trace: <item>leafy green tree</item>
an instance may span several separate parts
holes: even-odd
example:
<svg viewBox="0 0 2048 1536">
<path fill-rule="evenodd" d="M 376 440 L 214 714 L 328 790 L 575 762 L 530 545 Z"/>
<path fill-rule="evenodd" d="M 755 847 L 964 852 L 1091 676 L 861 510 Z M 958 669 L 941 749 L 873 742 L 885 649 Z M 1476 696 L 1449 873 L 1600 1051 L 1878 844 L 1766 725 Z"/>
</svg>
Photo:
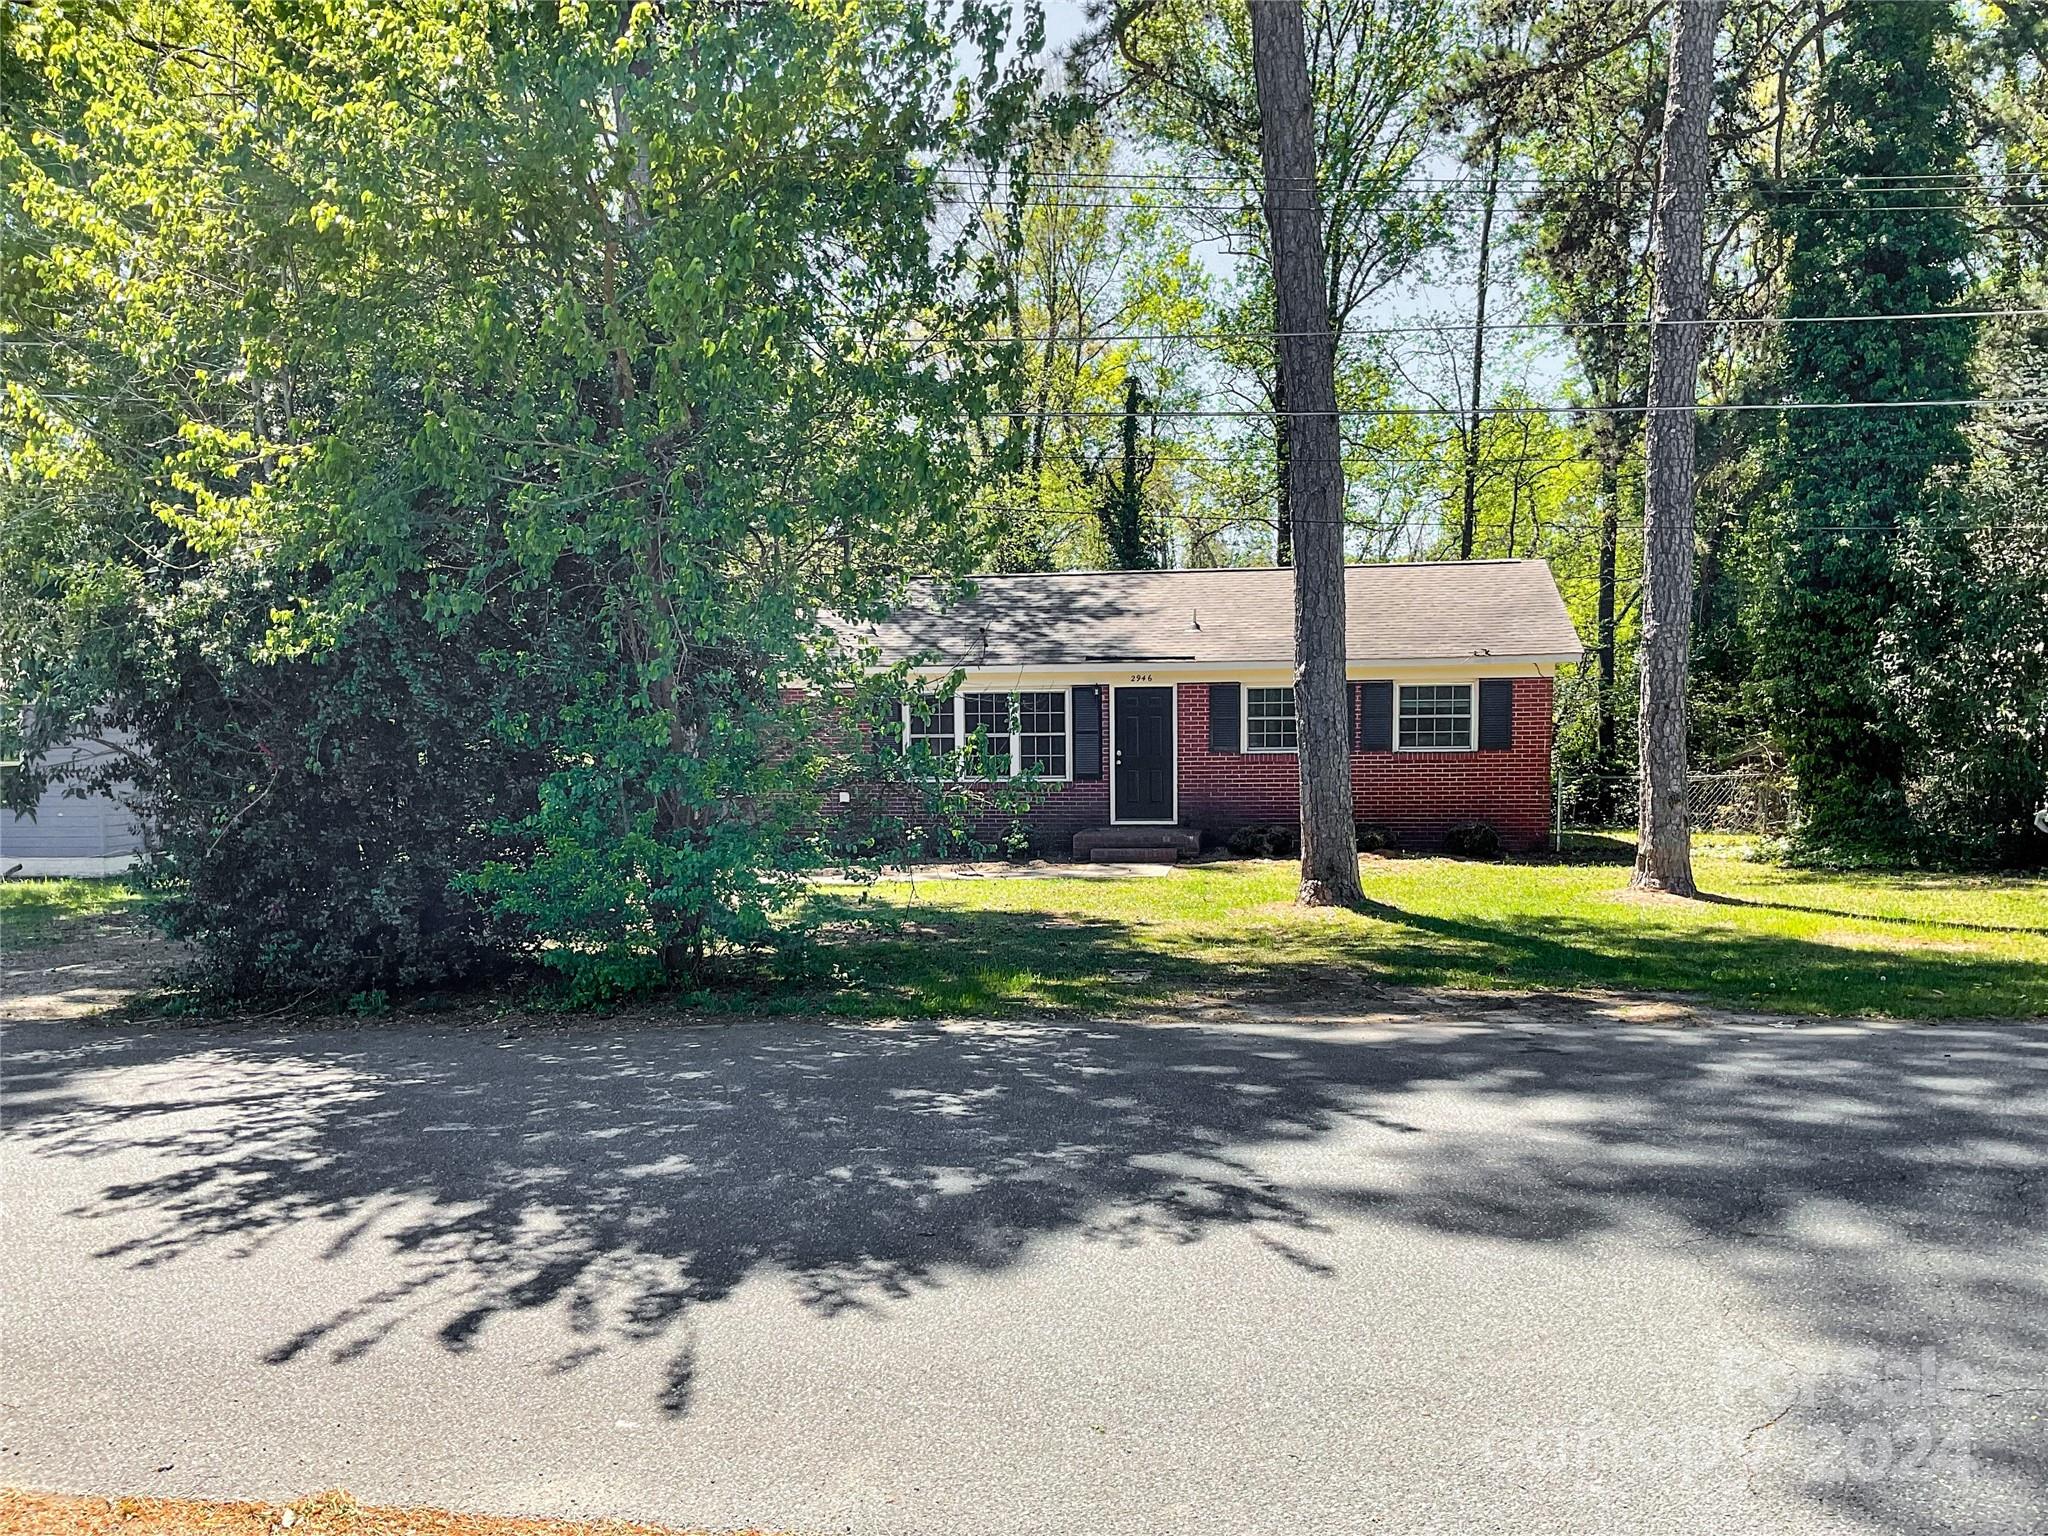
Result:
<svg viewBox="0 0 2048 1536">
<path fill-rule="evenodd" d="M 1884 628 L 1878 662 L 1889 706 L 1915 726 L 1907 759 L 1907 794 L 1914 825 L 1913 851 L 1945 859 L 2035 864 L 2048 860 L 2048 839 L 2034 824 L 2035 813 L 2048 804 L 2048 519 L 2048 413 L 2037 408 L 1987 413 L 1971 430 L 1973 464 L 1950 498 L 1961 528 L 1909 529 L 1894 562 L 1903 601 Z M 1979 359 L 1983 385 L 1997 395 L 2037 400 L 2048 396 L 2048 326 L 2037 323 L 1991 327 Z M 2015 307 L 2043 308 L 2048 284 L 2012 290 Z"/>
<path fill-rule="evenodd" d="M 1159 560 L 1167 535 L 1163 515 L 1175 466 L 1186 459 L 1161 438 L 1158 411 L 1199 403 L 1199 347 L 1181 338 L 1211 327 L 1209 282 L 1164 199 L 1121 162 L 1119 146 L 1102 122 L 1044 134 L 1025 165 L 1014 218 L 989 220 L 989 244 L 1007 306 L 1002 335 L 1016 338 L 1021 406 L 1012 423 L 1009 457 L 1017 472 L 992 476 L 987 502 L 997 534 L 997 562 L 1005 569 L 1146 565 Z"/>
<path fill-rule="evenodd" d="M 1373 402 L 1343 388 L 1363 371 L 1370 390 L 1384 381 L 1377 369 L 1359 367 L 1362 349 L 1345 336 L 1346 327 L 1370 300 L 1415 271 L 1419 262 L 1448 238 L 1447 195 L 1415 184 L 1414 176 L 1446 139 L 1445 102 L 1463 16 L 1441 0 L 1315 0 L 1304 8 L 1328 308 L 1339 351 L 1340 409 L 1357 411 Z M 1267 237 L 1263 228 L 1258 109 L 1252 69 L 1249 9 L 1197 0 L 1103 0 L 1094 9 L 1104 24 L 1099 40 L 1113 49 L 1133 119 L 1172 159 L 1208 231 L 1234 240 L 1251 266 L 1230 327 L 1259 343 L 1246 354 L 1260 403 L 1275 411 L 1273 431 L 1233 442 L 1238 450 L 1262 441 L 1272 451 L 1272 554 L 1283 565 L 1292 557 L 1291 516 L 1286 497 L 1287 422 L 1270 340 L 1274 312 Z"/>
<path fill-rule="evenodd" d="M 1993 184 L 2005 195 L 2004 217 L 1989 222 L 1985 233 L 1998 283 L 2007 288 L 2048 275 L 2048 15 L 2033 7 L 1999 7 L 1996 23 L 1969 37 L 1969 76 L 1979 121 L 1978 135 L 1983 160 L 1990 167 Z"/>
<path fill-rule="evenodd" d="M 1552 79 L 1552 91 L 1527 93 L 1522 105 L 1523 148 L 1537 178 L 1522 212 L 1528 265 L 1537 282 L 1537 310 L 1564 323 L 1588 409 L 1585 438 L 1596 468 L 1600 514 L 1593 627 L 1593 772 L 1603 780 L 1621 772 L 1626 754 L 1623 732 L 1633 688 L 1623 679 L 1633 663 L 1634 604 L 1623 556 L 1637 541 L 1639 513 L 1636 419 L 1624 410 L 1643 396 L 1649 359 L 1644 336 L 1634 325 L 1648 308 L 1650 208 L 1662 120 L 1662 72 L 1650 34 L 1617 27 L 1616 45 L 1592 62 Z M 1554 35 L 1538 34 L 1537 47 L 1569 53 L 1585 46 L 1565 15 L 1557 18 Z"/>
<path fill-rule="evenodd" d="M 155 611 L 227 680 L 254 666 L 343 657 L 296 672 L 308 688 L 401 689 L 430 645 L 367 675 L 346 658 L 388 607 L 419 617 L 493 674 L 491 736 L 521 763 L 542 763 L 531 797 L 507 796 L 488 851 L 435 849 L 470 869 L 449 887 L 594 992 L 698 974 L 717 951 L 772 939 L 771 913 L 817 848 L 817 790 L 847 763 L 814 718 L 853 666 L 822 614 L 873 615 L 914 571 L 965 567 L 974 557 L 972 422 L 1001 412 L 1005 364 L 937 360 L 912 334 L 985 329 L 997 303 L 947 207 L 1005 155 L 1028 103 L 1027 66 L 1002 64 L 1013 17 L 996 4 L 576 5 L 532 11 L 360 0 L 323 10 L 218 2 L 35 14 L 8 34 L 8 77 L 34 80 L 7 116 L 6 285 L 8 515 L 46 520 L 52 540 L 11 539 L 0 582 L 27 610 L 5 621 L 30 643 L 4 687 L 49 732 L 99 699 L 168 767 L 181 760 L 146 731 L 168 715 L 146 665 Z M 244 741 L 245 764 L 218 781 L 222 824 L 264 816 L 262 741 Z M 219 607 L 176 609 L 189 582 L 218 579 Z M 34 637 L 65 622 L 91 639 L 70 654 Z M 221 725 L 244 723 L 242 704 L 221 698 Z"/>
<path fill-rule="evenodd" d="M 1774 719 L 1798 786 L 1807 838 L 1817 845 L 1900 847 L 1912 840 L 1905 781 L 1918 724 L 1895 708 L 1878 665 L 1882 636 L 1911 596 L 1898 568 L 1902 553 L 1952 544 L 1958 517 L 1952 481 L 1969 458 L 1963 409 L 1946 407 L 1787 412 L 1778 457 L 1785 517 L 1764 650 Z M 1922 178 L 1956 178 L 1963 168 L 1969 123 L 1954 70 L 1953 16 L 1938 5 L 1852 6 L 1821 75 L 1813 107 L 1822 127 L 1775 214 L 1786 239 L 1785 315 L 1793 320 L 1832 315 L 1911 315 L 1958 307 L 1975 243 L 1962 194 L 1921 190 Z M 1790 399 L 1856 405 L 1969 397 L 1974 328 L 1969 321 L 1786 325 L 1781 378 Z"/>
<path fill-rule="evenodd" d="M 1599 535 L 1595 468 L 1588 455 L 1585 425 L 1536 409 L 1543 402 L 1522 385 L 1508 385 L 1492 401 L 1493 408 L 1482 415 L 1470 457 L 1473 498 L 1472 544 L 1469 556 L 1462 556 L 1467 457 L 1463 428 L 1418 441 L 1433 498 L 1437 526 L 1430 552 L 1433 558 L 1544 558 L 1560 566 L 1571 565 L 1575 592 L 1589 599 L 1598 570 L 1592 563 L 1578 570 L 1574 545 L 1583 539 L 1590 554 Z M 1590 604 L 1584 615 L 1589 629 L 1595 616 Z"/>
</svg>

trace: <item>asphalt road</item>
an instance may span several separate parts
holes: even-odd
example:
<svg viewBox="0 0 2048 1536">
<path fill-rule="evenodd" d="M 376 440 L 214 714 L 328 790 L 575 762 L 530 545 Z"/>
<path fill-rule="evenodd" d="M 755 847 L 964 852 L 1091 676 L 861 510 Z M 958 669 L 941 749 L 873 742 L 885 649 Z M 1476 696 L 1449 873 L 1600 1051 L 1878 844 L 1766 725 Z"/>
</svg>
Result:
<svg viewBox="0 0 2048 1536">
<path fill-rule="evenodd" d="M 1306 1020 L 1222 1011 L 1163 1024 L 860 1027 L 785 1022 L 679 1028 L 206 1030 L 29 1018 L 6 1040 L 1 1481 L 62 1489 L 278 1497 L 338 1484 L 372 1501 L 863 1533 L 2020 1532 L 2048 1530 L 2047 1030 L 2032 1026 L 1793 1026 L 1556 1000 L 1509 1006 L 1393 998 Z"/>
</svg>

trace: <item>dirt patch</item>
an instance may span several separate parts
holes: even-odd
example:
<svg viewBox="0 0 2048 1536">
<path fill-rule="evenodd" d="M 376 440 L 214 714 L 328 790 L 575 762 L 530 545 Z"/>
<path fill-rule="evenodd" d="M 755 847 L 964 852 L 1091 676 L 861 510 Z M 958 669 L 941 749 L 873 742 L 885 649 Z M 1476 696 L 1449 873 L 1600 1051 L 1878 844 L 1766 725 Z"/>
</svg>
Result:
<svg viewBox="0 0 2048 1536">
<path fill-rule="evenodd" d="M 1630 906 L 1683 911 L 1698 911 L 1704 898 L 1679 896 L 1670 892 L 1635 888 L 1626 886 L 1606 894 L 1604 899 Z"/>
<path fill-rule="evenodd" d="M 83 920 L 59 942 L 25 947 L 6 955 L 0 969 L 0 1023 L 82 1018 L 110 1010 L 149 987 L 158 973 L 175 961 L 175 948 L 147 925 L 133 918 L 106 917 Z"/>
<path fill-rule="evenodd" d="M 1363 916 L 1373 916 L 1370 907 L 1359 909 L 1339 905 L 1307 907 L 1297 904 L 1293 899 L 1258 904 L 1249 909 L 1251 914 L 1277 922 L 1296 922 L 1341 925 Z"/>
<path fill-rule="evenodd" d="M 1877 953 L 1905 950 L 1980 955 L 1995 953 L 1995 946 L 1967 940 L 1929 938 L 1890 931 L 1876 932 L 1833 929 L 1814 934 L 1815 941 L 1838 947 Z"/>
<path fill-rule="evenodd" d="M 260 1502 L 62 1495 L 0 1488 L 0 1536 L 504 1536 L 693 1536 L 673 1527 L 614 1521 L 567 1521 L 470 1515 L 432 1509 L 403 1509 L 361 1506 L 346 1492 L 330 1491 L 289 1504 Z"/>
<path fill-rule="evenodd" d="M 996 861 L 952 862 L 889 867 L 878 876 L 879 883 L 915 885 L 920 882 L 1010 880 L 1113 880 L 1169 877 L 1176 865 L 1135 862 L 1114 862 L 1034 860 L 1023 863 Z M 820 886 L 863 885 L 868 881 L 826 874 L 812 882 Z"/>
</svg>

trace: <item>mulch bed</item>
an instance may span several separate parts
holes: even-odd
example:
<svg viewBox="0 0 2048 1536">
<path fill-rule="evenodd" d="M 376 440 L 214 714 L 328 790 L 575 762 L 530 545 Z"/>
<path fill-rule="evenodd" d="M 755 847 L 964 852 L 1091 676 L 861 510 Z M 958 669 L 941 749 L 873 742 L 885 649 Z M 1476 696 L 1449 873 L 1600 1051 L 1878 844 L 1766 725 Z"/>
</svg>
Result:
<svg viewBox="0 0 2048 1536">
<path fill-rule="evenodd" d="M 362 1506 L 344 1491 L 326 1491 L 292 1503 L 63 1495 L 0 1487 L 0 1536 L 694 1536 L 677 1528 L 610 1520 L 571 1521 L 460 1514 L 435 1509 L 404 1509 Z M 737 1536 L 768 1536 L 758 1531 Z"/>
</svg>

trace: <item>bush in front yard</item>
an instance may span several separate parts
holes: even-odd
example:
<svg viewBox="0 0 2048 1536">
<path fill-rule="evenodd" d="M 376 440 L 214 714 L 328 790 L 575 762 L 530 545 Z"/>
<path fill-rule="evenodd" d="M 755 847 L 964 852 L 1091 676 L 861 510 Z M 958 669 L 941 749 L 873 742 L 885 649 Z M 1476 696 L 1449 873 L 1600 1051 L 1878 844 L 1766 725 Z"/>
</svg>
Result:
<svg viewBox="0 0 2048 1536">
<path fill-rule="evenodd" d="M 1392 850 L 1398 846 L 1397 838 L 1391 828 L 1379 824 L 1359 823 L 1356 829 L 1356 846 L 1358 851 L 1364 853 L 1376 853 Z"/>
<path fill-rule="evenodd" d="M 1231 853 L 1244 857 L 1294 857 L 1299 855 L 1300 845 L 1299 827 L 1295 824 L 1276 823 L 1242 827 L 1231 833 L 1225 844 Z"/>
<path fill-rule="evenodd" d="M 1446 832 L 1443 842 L 1444 851 L 1456 857 L 1485 859 L 1499 856 L 1502 845 L 1498 831 L 1489 823 L 1482 821 L 1471 821 L 1455 825 Z"/>
<path fill-rule="evenodd" d="M 148 756 L 140 776 L 141 803 L 158 849 L 142 875 L 154 914 L 170 934 L 193 945 L 202 986 L 231 995 L 360 994 L 450 984 L 498 971 L 518 955 L 513 934 L 461 888 L 460 875 L 506 845 L 493 824 L 533 804 L 542 759 L 506 743 L 491 727 L 508 679 L 477 660 L 475 640 L 443 637 L 410 604 L 391 601 L 352 622 L 343 645 L 317 656 L 255 665 L 242 648 L 191 640 L 171 631 L 148 678 L 135 678 L 126 719 Z M 235 623 L 226 610 L 214 612 L 214 636 Z"/>
</svg>

